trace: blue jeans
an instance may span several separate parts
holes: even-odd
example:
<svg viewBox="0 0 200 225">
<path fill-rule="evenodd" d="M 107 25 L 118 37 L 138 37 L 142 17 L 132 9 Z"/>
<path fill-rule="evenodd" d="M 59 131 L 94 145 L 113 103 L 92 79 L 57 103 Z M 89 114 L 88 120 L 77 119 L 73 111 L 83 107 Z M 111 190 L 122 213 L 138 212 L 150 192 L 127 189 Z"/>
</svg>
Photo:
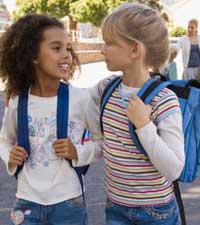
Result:
<svg viewBox="0 0 200 225">
<path fill-rule="evenodd" d="M 116 204 L 107 199 L 106 210 L 106 225 L 181 225 L 180 218 L 179 209 L 176 200 L 174 199 L 168 203 L 164 205 L 155 206 L 139 207 L 128 207 Z"/>
<path fill-rule="evenodd" d="M 87 219 L 87 211 L 85 203 L 82 196 L 81 196 L 63 202 L 51 205 L 46 206 L 20 199 L 17 199 L 15 207 L 11 213 L 11 221 L 10 225 L 86 225 L 88 224 Z"/>
</svg>

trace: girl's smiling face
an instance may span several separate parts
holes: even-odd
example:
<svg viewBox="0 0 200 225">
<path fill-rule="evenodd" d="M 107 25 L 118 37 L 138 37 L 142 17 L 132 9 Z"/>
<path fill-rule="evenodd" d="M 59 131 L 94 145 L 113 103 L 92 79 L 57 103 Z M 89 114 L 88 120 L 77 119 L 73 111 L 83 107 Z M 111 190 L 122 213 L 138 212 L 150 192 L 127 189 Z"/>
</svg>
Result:
<svg viewBox="0 0 200 225">
<path fill-rule="evenodd" d="M 63 29 L 56 27 L 52 27 L 44 30 L 41 42 L 39 44 L 38 48 L 38 52 L 34 61 L 34 63 L 36 71 L 36 77 L 44 77 L 52 79 L 59 79 L 57 80 L 63 79 L 68 80 L 70 68 L 72 63 L 72 56 L 71 52 L 72 48 L 70 41 L 68 40 L 67 33 Z"/>
</svg>

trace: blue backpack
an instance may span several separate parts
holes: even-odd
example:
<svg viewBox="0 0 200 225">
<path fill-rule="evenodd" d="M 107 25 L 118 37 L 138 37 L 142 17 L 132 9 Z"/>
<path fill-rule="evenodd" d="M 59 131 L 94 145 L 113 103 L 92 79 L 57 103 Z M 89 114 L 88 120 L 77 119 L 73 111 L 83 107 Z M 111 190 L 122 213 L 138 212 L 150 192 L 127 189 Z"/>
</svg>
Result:
<svg viewBox="0 0 200 225">
<path fill-rule="evenodd" d="M 60 83 L 58 91 L 57 113 L 57 137 L 58 139 L 62 138 L 66 138 L 68 135 L 68 114 L 69 92 L 68 85 L 61 82 Z M 18 125 L 18 145 L 22 147 L 27 151 L 28 155 L 30 155 L 29 131 L 28 126 L 28 106 L 27 108 L 28 100 L 28 92 L 24 92 L 19 95 L 18 106 L 18 116 L 17 121 Z M 79 179 L 81 186 L 83 195 L 84 193 L 83 176 L 85 175 L 89 167 L 89 165 L 84 166 L 80 167 L 73 167 L 72 164 L 71 160 L 69 160 L 70 164 L 74 169 Z M 89 131 L 85 130 L 83 134 L 82 140 L 82 144 L 87 141 L 91 140 L 91 135 Z M 23 166 L 23 165 L 19 166 L 18 167 L 15 176 L 17 178 L 19 173 Z"/>
<path fill-rule="evenodd" d="M 178 97 L 181 109 L 183 120 L 183 128 L 185 144 L 185 159 L 186 157 L 185 165 L 181 174 L 178 180 L 184 182 L 190 182 L 194 181 L 197 176 L 198 171 L 200 163 L 200 83 L 195 80 L 176 80 L 164 82 L 160 80 L 152 78 L 146 82 L 138 92 L 138 96 L 142 99 L 145 104 L 149 104 L 152 99 L 161 91 L 165 86 L 175 92 Z M 106 104 L 116 87 L 121 83 L 122 79 L 121 77 L 115 77 L 114 79 L 110 80 L 103 90 L 100 106 L 100 125 L 103 133 L 102 119 L 102 115 Z M 141 144 L 136 134 L 134 125 L 129 121 L 129 130 L 134 143 L 141 152 L 146 153 Z"/>
</svg>

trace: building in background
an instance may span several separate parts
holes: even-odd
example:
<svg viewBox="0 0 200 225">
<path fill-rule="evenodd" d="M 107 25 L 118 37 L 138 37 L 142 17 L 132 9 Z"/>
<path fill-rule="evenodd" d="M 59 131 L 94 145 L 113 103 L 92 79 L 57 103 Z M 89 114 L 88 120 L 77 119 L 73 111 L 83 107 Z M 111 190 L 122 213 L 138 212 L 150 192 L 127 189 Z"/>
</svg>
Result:
<svg viewBox="0 0 200 225">
<path fill-rule="evenodd" d="M 199 22 L 200 24 L 200 15 L 199 4 L 199 0 L 161 0 L 162 3 L 169 13 L 173 20 L 175 26 L 182 26 L 186 28 L 187 26 L 188 21 L 193 18 L 196 18 Z"/>
<path fill-rule="evenodd" d="M 8 27 L 10 24 L 10 15 L 9 11 L 8 11 L 6 6 L 3 0 L 0 0 L 0 33 L 4 32 Z"/>
</svg>

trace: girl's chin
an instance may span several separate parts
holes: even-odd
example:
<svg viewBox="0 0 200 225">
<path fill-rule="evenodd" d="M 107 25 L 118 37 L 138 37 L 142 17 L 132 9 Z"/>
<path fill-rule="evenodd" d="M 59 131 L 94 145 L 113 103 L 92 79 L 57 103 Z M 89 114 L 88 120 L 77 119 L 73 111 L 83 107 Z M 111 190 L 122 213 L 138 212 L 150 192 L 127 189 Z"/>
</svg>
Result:
<svg viewBox="0 0 200 225">
<path fill-rule="evenodd" d="M 69 78 L 69 74 L 64 74 L 60 76 L 60 79 L 67 81 Z"/>
<path fill-rule="evenodd" d="M 110 71 L 119 71 L 117 69 L 110 65 L 106 64 L 107 65 L 107 69 Z"/>
</svg>

